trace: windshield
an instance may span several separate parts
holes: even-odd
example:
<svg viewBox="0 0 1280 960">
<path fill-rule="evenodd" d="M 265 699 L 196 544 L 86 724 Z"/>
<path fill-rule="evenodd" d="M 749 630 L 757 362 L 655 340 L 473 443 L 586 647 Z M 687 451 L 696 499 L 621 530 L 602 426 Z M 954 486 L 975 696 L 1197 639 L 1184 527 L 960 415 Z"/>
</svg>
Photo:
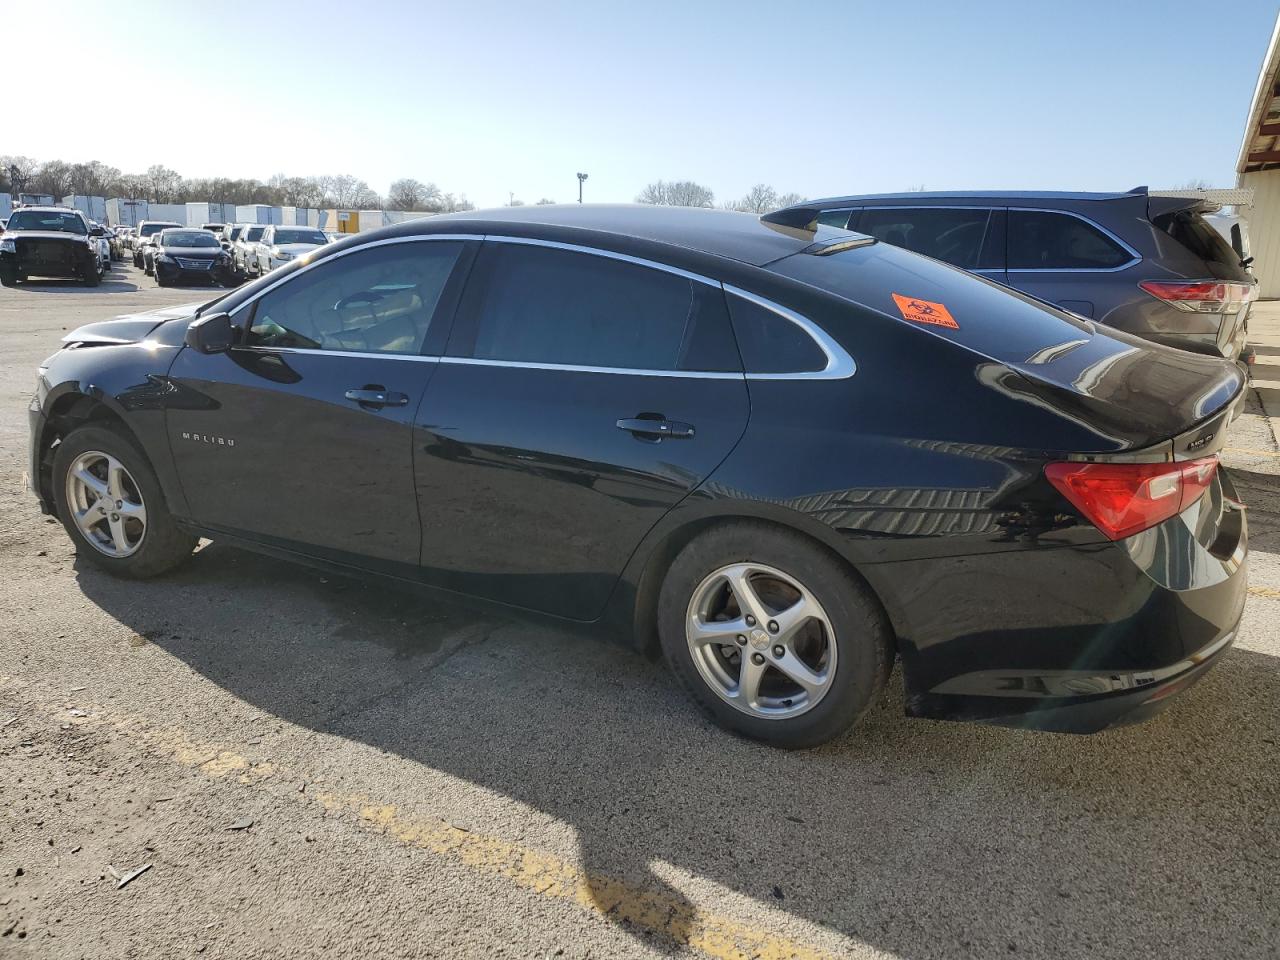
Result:
<svg viewBox="0 0 1280 960">
<path fill-rule="evenodd" d="M 179 226 L 179 224 L 173 223 L 156 222 L 154 223 L 144 223 L 139 229 L 140 236 L 149 237 L 163 230 Z"/>
<path fill-rule="evenodd" d="M 250 227 L 242 238 L 248 241 L 256 241 L 260 239 L 266 227 L 257 226 L 259 227 Z"/>
<path fill-rule="evenodd" d="M 327 242 L 322 232 L 317 230 L 277 230 L 275 234 L 275 243 L 280 244 L 295 244 L 293 243 L 322 245 Z"/>
<path fill-rule="evenodd" d="M 218 240 L 210 232 L 202 231 L 165 231 L 160 238 L 161 245 L 167 247 L 208 248 L 219 248 Z"/>
<path fill-rule="evenodd" d="M 87 227 L 82 217 L 78 213 L 53 211 L 19 211 L 12 214 L 6 229 L 13 231 L 23 230 L 61 232 L 83 235 L 87 234 Z"/>
</svg>

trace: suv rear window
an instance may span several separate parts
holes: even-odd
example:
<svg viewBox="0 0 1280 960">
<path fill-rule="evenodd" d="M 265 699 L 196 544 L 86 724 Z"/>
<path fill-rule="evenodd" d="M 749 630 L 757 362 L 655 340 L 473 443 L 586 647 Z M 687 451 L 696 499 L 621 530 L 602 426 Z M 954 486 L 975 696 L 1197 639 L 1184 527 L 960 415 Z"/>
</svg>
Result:
<svg viewBox="0 0 1280 960">
<path fill-rule="evenodd" d="M 1186 209 L 1154 217 L 1153 223 L 1196 257 L 1204 262 L 1213 277 L 1224 280 L 1248 281 L 1252 278 L 1240 264 L 1240 256 L 1225 239 L 1197 212 Z"/>
<path fill-rule="evenodd" d="M 1103 232 L 1086 221 L 1068 214 L 1043 211 L 1011 209 L 1008 214 L 1007 263 L 1009 270 L 1064 270 L 1114 269 L 1134 260 L 1131 254 Z"/>
</svg>

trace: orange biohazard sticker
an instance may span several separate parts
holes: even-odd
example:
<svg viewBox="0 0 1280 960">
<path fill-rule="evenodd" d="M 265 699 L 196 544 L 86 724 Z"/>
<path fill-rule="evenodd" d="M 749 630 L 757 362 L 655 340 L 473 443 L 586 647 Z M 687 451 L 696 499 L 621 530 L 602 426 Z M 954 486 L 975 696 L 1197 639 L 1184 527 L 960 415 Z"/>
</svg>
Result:
<svg viewBox="0 0 1280 960">
<path fill-rule="evenodd" d="M 951 329 L 960 329 L 958 324 L 943 304 L 905 296 L 893 292 L 892 296 L 904 318 L 910 321 L 935 325 Z"/>
</svg>

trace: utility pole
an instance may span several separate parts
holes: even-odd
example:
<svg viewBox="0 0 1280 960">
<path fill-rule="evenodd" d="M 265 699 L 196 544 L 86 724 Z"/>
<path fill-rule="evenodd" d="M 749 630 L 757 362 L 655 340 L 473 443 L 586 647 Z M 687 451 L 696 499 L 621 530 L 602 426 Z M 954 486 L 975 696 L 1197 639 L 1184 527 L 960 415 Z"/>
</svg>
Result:
<svg viewBox="0 0 1280 960">
<path fill-rule="evenodd" d="M 579 172 L 577 175 L 579 186 L 579 191 L 578 202 L 583 204 L 583 184 L 588 178 L 588 173 Z"/>
</svg>

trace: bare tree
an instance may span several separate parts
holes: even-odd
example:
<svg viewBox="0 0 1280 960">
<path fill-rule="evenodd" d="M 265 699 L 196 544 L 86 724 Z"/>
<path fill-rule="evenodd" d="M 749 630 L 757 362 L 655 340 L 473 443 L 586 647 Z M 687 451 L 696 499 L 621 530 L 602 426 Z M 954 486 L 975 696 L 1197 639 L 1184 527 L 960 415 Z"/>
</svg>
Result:
<svg viewBox="0 0 1280 960">
<path fill-rule="evenodd" d="M 441 199 L 441 190 L 433 183 L 423 183 L 411 177 L 393 181 L 389 189 L 386 202 L 389 209 L 411 211 L 427 211 Z"/>
<path fill-rule="evenodd" d="M 160 164 L 156 164 L 147 169 L 146 176 L 150 189 L 150 199 L 159 203 L 168 203 L 177 202 L 179 191 L 182 185 L 182 176 L 175 171 Z"/>
<path fill-rule="evenodd" d="M 636 198 L 636 202 L 646 204 L 697 207 L 712 207 L 714 202 L 713 192 L 708 188 L 692 181 L 665 181 L 659 180 L 646 186 Z"/>
<path fill-rule="evenodd" d="M 28 191 L 28 186 L 38 168 L 39 164 L 33 158 L 17 155 L 8 155 L 0 157 L 0 165 L 3 169 L 5 179 L 11 192 L 16 195 Z"/>
<path fill-rule="evenodd" d="M 380 199 L 367 183 L 352 175 L 330 175 L 319 178 L 325 197 L 324 204 L 331 207 L 354 209 L 366 209 L 378 206 Z"/>
<path fill-rule="evenodd" d="M 726 209 L 757 214 L 763 214 L 802 202 L 804 198 L 796 193 L 778 194 L 774 188 L 766 184 L 755 184 L 745 196 L 738 200 L 725 204 Z"/>
<path fill-rule="evenodd" d="M 1185 190 L 1203 190 L 1211 188 L 1211 182 L 1202 178 L 1192 178 L 1178 185 L 1174 189 Z"/>
<path fill-rule="evenodd" d="M 556 203 L 556 200 L 550 199 L 544 197 L 538 200 L 535 205 L 552 205 Z"/>
<path fill-rule="evenodd" d="M 71 165 L 59 160 L 53 160 L 40 165 L 39 169 L 31 179 L 30 192 L 47 194 L 52 196 L 57 200 L 71 192 Z"/>
<path fill-rule="evenodd" d="M 119 178 L 122 172 L 117 168 L 108 166 L 96 160 L 90 162 L 73 164 L 70 168 L 70 192 L 77 195 L 92 196 L 105 196 L 107 191 Z"/>
</svg>

